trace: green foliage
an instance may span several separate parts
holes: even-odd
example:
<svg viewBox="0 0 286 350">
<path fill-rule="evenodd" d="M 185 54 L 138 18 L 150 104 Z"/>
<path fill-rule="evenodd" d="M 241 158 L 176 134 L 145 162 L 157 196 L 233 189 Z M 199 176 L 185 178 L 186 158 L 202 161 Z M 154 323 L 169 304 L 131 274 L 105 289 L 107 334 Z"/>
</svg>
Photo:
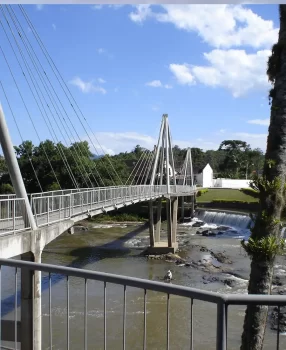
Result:
<svg viewBox="0 0 286 350">
<path fill-rule="evenodd" d="M 267 69 L 267 73 L 269 81 L 273 84 L 275 83 L 275 80 L 277 75 L 280 70 L 281 60 L 281 56 L 280 58 L 283 48 L 284 44 L 280 43 L 277 43 L 272 46 L 272 52 L 268 60 Z"/>
<path fill-rule="evenodd" d="M 202 189 L 197 192 L 197 197 L 199 197 L 203 194 L 208 192 L 208 189 Z"/>
<path fill-rule="evenodd" d="M 223 199 L 222 199 L 216 199 L 211 201 L 213 202 L 211 203 L 232 203 L 234 204 L 239 203 L 243 203 L 245 204 L 250 203 L 248 201 L 240 200 Z"/>
<path fill-rule="evenodd" d="M 252 188 L 241 188 L 240 191 L 247 195 L 251 196 L 255 198 L 259 198 L 259 191 Z"/>
<path fill-rule="evenodd" d="M 98 215 L 92 218 L 92 221 L 99 222 L 105 222 L 109 221 L 118 222 L 143 222 L 147 221 L 147 219 L 139 216 L 140 215 L 125 213 L 117 213 L 113 215 L 109 214 L 104 214 Z"/>
<path fill-rule="evenodd" d="M 270 195 L 280 190 L 281 186 L 281 179 L 278 177 L 276 177 L 272 180 L 268 180 L 265 175 L 261 176 L 255 176 L 251 182 L 250 183 L 251 188 L 256 191 L 261 193 L 265 196 Z"/>
<path fill-rule="evenodd" d="M 122 152 L 113 156 L 108 155 L 100 156 L 96 156 L 90 151 L 90 147 L 87 141 L 74 143 L 68 147 L 60 143 L 55 143 L 50 140 L 46 140 L 42 142 L 37 146 L 28 140 L 15 147 L 16 154 L 26 188 L 28 192 L 40 192 L 41 190 L 34 172 L 35 170 L 43 191 L 47 191 L 61 189 L 74 188 L 75 184 L 70 175 L 70 170 L 74 175 L 76 182 L 79 187 L 91 187 L 117 185 L 124 183 L 131 184 L 134 176 L 128 177 L 141 156 L 142 164 L 146 164 L 150 156 L 150 151 L 145 152 L 144 148 L 137 144 L 131 152 Z M 195 173 L 204 168 L 208 162 L 212 168 L 215 174 L 220 173 L 229 178 L 234 177 L 245 178 L 246 173 L 250 174 L 254 171 L 259 171 L 263 162 L 264 156 L 261 150 L 257 149 L 251 150 L 244 141 L 234 140 L 226 140 L 222 149 L 205 151 L 195 147 L 191 149 L 192 153 L 193 169 Z M 243 148 L 246 153 L 249 160 L 246 172 L 246 163 L 240 162 L 235 168 L 231 168 L 229 159 L 234 155 L 233 148 L 239 151 L 240 155 Z M 186 155 L 187 149 L 182 149 L 176 145 L 172 148 L 177 171 L 181 170 Z M 4 157 L 0 157 L 0 184 L 11 183 Z M 143 172 L 138 171 L 133 183 L 140 182 L 144 183 L 145 180 Z M 230 148 L 229 144 L 236 145 Z M 206 194 L 201 192 L 201 196 L 201 197 Z M 52 164 L 54 170 L 50 169 Z"/>
<path fill-rule="evenodd" d="M 13 194 L 14 192 L 13 186 L 9 184 L 5 183 L 4 183 L 0 185 L 0 193 L 3 194 Z"/>
<path fill-rule="evenodd" d="M 242 246 L 250 257 L 255 257 L 256 260 L 266 261 L 270 261 L 274 259 L 276 255 L 282 255 L 285 251 L 285 240 L 274 236 L 267 236 L 259 239 L 249 238 L 248 243 L 243 240 L 241 242 Z"/>
<path fill-rule="evenodd" d="M 219 172 L 218 177 L 231 178 L 237 178 L 235 179 L 250 177 L 248 176 L 257 173 L 262 169 L 264 158 L 263 152 L 259 149 L 251 149 L 249 144 L 243 141 L 239 140 L 225 140 L 220 144 L 219 151 L 224 152 L 224 157 L 223 161 L 219 164 Z"/>
</svg>

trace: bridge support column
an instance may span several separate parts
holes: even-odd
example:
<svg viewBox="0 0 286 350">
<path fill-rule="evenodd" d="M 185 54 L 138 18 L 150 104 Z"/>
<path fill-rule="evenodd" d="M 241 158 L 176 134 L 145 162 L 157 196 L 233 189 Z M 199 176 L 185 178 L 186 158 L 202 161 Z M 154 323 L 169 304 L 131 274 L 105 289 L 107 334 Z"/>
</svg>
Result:
<svg viewBox="0 0 286 350">
<path fill-rule="evenodd" d="M 183 195 L 181 198 L 181 222 L 184 223 L 185 211 L 184 201 L 185 199 Z"/>
<path fill-rule="evenodd" d="M 195 212 L 195 195 L 191 196 L 191 201 L 190 214 L 191 218 L 194 216 Z"/>
<path fill-rule="evenodd" d="M 176 197 L 172 199 L 171 207 L 172 213 L 172 247 L 177 247 L 177 230 L 178 212 L 178 197 Z"/>
<path fill-rule="evenodd" d="M 149 228 L 150 242 L 150 246 L 153 247 L 154 247 L 155 239 L 154 219 L 153 202 L 151 199 L 149 202 Z"/>
<path fill-rule="evenodd" d="M 178 198 L 176 197 L 172 199 L 166 199 L 167 228 L 167 241 L 161 241 L 161 237 L 160 233 L 161 229 L 161 217 L 162 201 L 160 198 L 157 203 L 156 221 L 154 223 L 153 203 L 149 202 L 149 223 L 150 241 L 150 245 L 146 252 L 149 254 L 165 254 L 170 252 L 173 253 L 177 250 L 178 245 L 176 241 L 177 218 L 178 206 Z"/>
<path fill-rule="evenodd" d="M 155 230 L 155 242 L 160 242 L 161 230 L 162 212 L 162 200 L 160 197 L 157 201 L 156 219 Z"/>
<path fill-rule="evenodd" d="M 40 350 L 42 345 L 41 322 L 41 272 L 37 271 L 33 271 L 23 268 L 21 271 L 21 350 Z M 21 259 L 27 261 L 39 263 L 41 262 L 41 252 L 35 253 L 29 252 L 21 255 Z"/>
</svg>

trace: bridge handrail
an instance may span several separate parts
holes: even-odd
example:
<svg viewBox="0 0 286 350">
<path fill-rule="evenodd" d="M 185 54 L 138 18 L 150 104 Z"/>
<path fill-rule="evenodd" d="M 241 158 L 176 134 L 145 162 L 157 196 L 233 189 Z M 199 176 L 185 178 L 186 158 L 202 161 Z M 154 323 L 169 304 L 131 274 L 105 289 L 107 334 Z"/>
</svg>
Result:
<svg viewBox="0 0 286 350">
<path fill-rule="evenodd" d="M 76 268 L 58 266 L 49 264 L 28 262 L 11 259 L 4 259 L 0 258 L 0 266 L 8 266 L 17 269 L 25 268 L 33 272 L 39 271 L 48 273 L 49 283 L 48 282 L 49 296 L 52 292 L 51 274 L 63 275 L 66 276 L 66 293 L 69 298 L 69 277 L 74 277 L 81 278 L 85 287 L 83 292 L 87 295 L 86 285 L 89 280 L 104 282 L 104 291 L 103 295 L 104 301 L 103 313 L 105 319 L 106 315 L 107 294 L 108 284 L 114 284 L 123 286 L 125 296 L 127 287 L 139 288 L 144 291 L 144 295 L 147 296 L 147 291 L 152 291 L 166 294 L 167 320 L 166 324 L 167 338 L 167 348 L 169 348 L 170 296 L 178 296 L 190 299 L 191 323 L 190 328 L 190 348 L 193 349 L 193 342 L 195 335 L 193 331 L 193 301 L 198 300 L 215 304 L 217 305 L 216 312 L 217 317 L 216 320 L 216 350 L 225 350 L 227 349 L 228 307 L 231 305 L 252 305 L 283 306 L 286 304 L 286 296 L 282 295 L 257 295 L 235 294 L 223 294 L 177 285 L 154 281 L 138 278 Z M 122 305 L 123 323 L 123 332 L 125 337 L 126 307 L 126 297 Z M 147 298 L 144 297 L 144 340 L 146 335 L 146 319 L 147 315 L 146 308 Z M 280 334 L 278 325 L 277 330 L 276 344 L 273 348 L 279 349 L 280 341 Z M 52 322 L 52 299 L 50 298 L 48 316 Z M 87 302 L 84 303 L 84 314 L 87 315 Z M 85 322 L 84 327 L 85 338 L 87 336 L 87 325 Z M 105 324 L 103 335 L 106 341 L 107 334 Z M 69 312 L 67 310 L 66 320 L 68 326 Z M 48 328 L 49 336 L 51 338 L 52 329 Z M 280 309 L 278 309 L 278 320 L 280 320 Z M 0 273 L 0 289 L 2 283 Z M 16 286 L 17 284 L 17 274 L 16 276 Z M 190 312 L 186 308 L 185 312 Z M 67 339 L 68 343 L 71 339 Z"/>
</svg>

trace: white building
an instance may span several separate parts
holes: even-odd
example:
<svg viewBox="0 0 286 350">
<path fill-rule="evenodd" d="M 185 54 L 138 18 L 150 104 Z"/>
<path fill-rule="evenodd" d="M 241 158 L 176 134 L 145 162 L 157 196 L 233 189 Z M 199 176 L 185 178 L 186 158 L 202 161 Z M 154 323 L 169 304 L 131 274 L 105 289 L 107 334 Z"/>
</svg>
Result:
<svg viewBox="0 0 286 350">
<path fill-rule="evenodd" d="M 202 171 L 195 175 L 194 176 L 195 184 L 197 184 L 197 186 L 208 187 L 213 187 L 214 180 L 213 179 L 213 170 L 209 164 L 207 164 L 203 169 Z"/>
</svg>

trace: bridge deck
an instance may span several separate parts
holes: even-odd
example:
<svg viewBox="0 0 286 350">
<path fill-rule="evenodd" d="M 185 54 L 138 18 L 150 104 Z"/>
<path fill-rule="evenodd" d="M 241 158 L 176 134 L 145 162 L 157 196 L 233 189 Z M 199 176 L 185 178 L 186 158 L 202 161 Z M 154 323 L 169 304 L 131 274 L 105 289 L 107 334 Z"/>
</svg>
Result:
<svg viewBox="0 0 286 350">
<path fill-rule="evenodd" d="M 158 186 L 143 185 L 137 186 L 110 187 L 90 189 L 56 191 L 50 192 L 31 194 L 31 204 L 37 226 L 42 227 L 70 219 L 76 222 L 89 215 L 93 216 L 126 206 L 162 197 L 169 197 L 193 195 L 196 191 L 196 187 L 175 185 L 170 186 L 169 192 L 166 185 Z M 26 216 L 22 214 L 25 209 L 24 200 L 10 196 L 0 200 L 0 235 L 4 235 L 26 230 L 31 229 Z"/>
</svg>

